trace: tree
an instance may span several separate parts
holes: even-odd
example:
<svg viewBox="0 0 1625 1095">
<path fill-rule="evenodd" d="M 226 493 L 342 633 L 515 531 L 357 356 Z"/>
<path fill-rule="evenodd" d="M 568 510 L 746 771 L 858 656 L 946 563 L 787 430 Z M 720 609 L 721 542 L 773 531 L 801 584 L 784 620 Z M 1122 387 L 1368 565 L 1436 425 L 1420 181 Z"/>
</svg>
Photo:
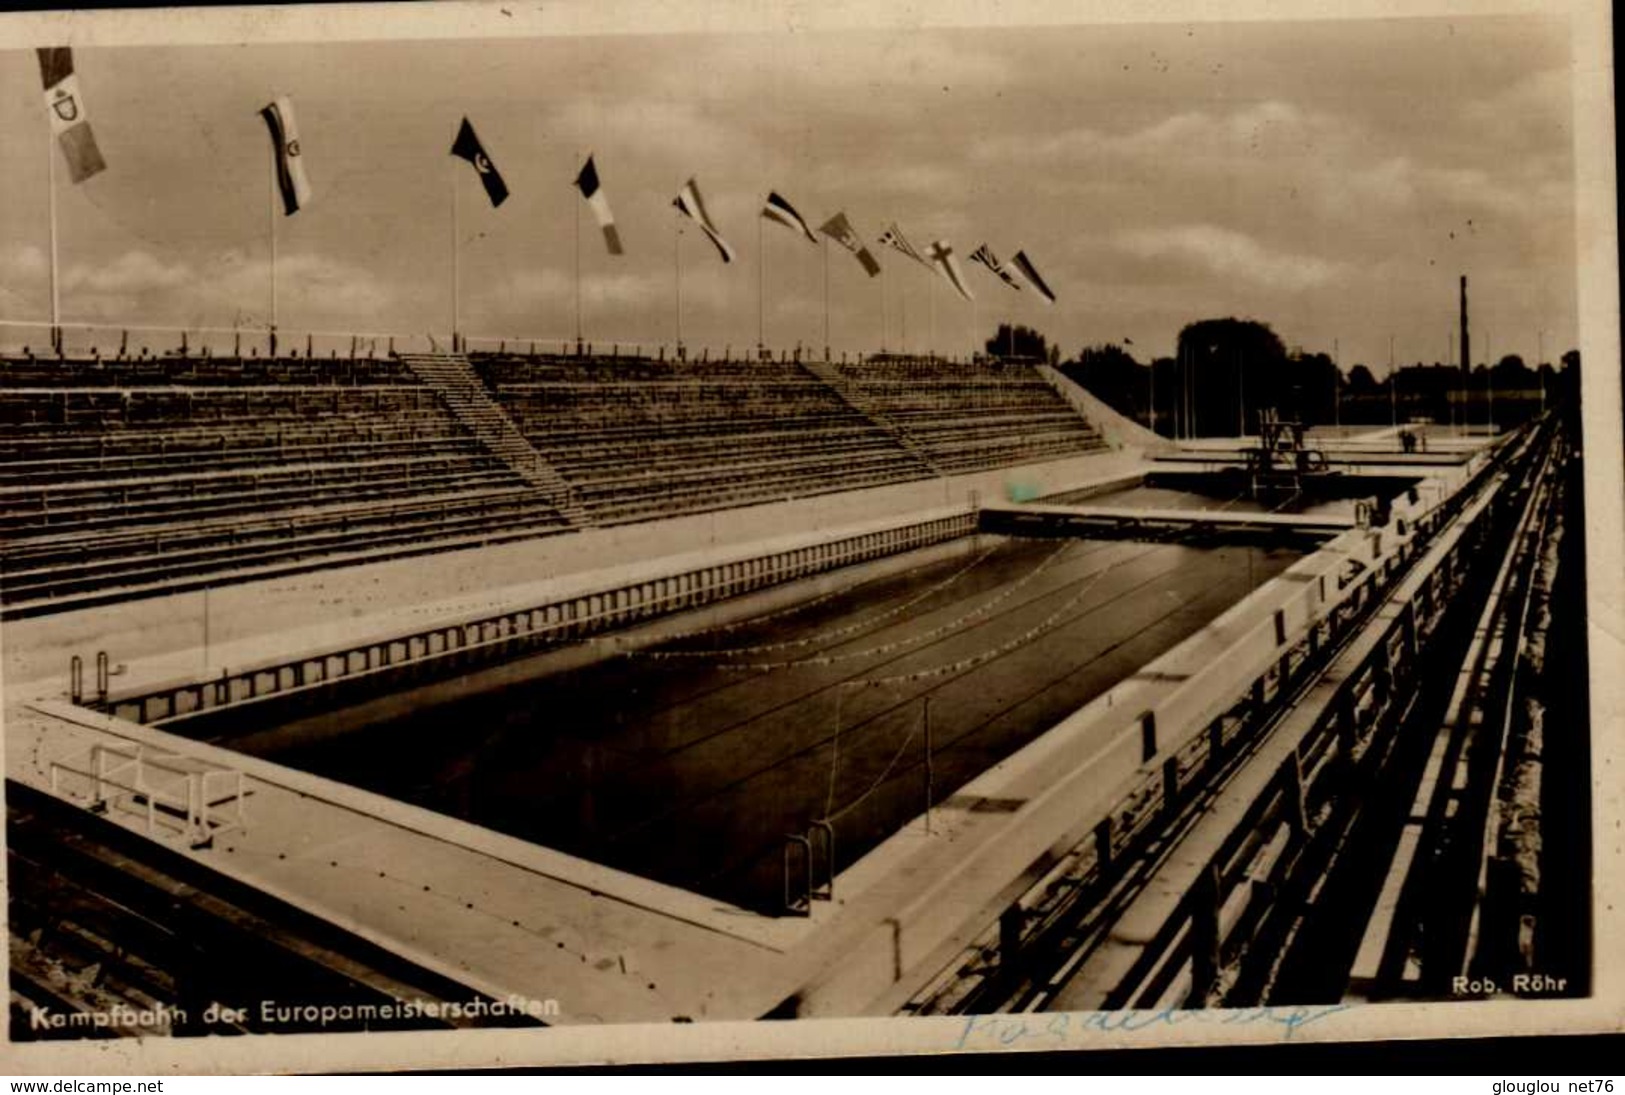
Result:
<svg viewBox="0 0 1625 1095">
<path fill-rule="evenodd" d="M 1283 342 L 1267 324 L 1231 317 L 1194 322 L 1181 330 L 1178 341 L 1172 405 L 1186 435 L 1235 435 L 1239 432 L 1255 433 L 1261 408 L 1274 407 L 1290 418 L 1297 408 L 1286 405 L 1296 400 L 1287 368 L 1287 354 Z M 1163 393 L 1159 385 L 1157 404 L 1162 405 Z"/>
<path fill-rule="evenodd" d="M 1348 378 L 1347 385 L 1351 394 L 1364 395 L 1374 392 L 1379 386 L 1369 368 L 1363 364 L 1356 364 L 1351 369 Z"/>
<path fill-rule="evenodd" d="M 1036 330 L 1020 325 L 1013 327 L 1001 322 L 994 336 L 985 343 L 986 352 L 992 357 L 1002 360 L 1026 360 L 1045 362 L 1051 360 L 1046 337 Z"/>
<path fill-rule="evenodd" d="M 1062 372 L 1119 412 L 1140 421 L 1147 420 L 1148 380 L 1146 369 L 1118 344 L 1108 343 L 1084 347 L 1079 353 L 1077 359 L 1062 366 Z"/>
</svg>

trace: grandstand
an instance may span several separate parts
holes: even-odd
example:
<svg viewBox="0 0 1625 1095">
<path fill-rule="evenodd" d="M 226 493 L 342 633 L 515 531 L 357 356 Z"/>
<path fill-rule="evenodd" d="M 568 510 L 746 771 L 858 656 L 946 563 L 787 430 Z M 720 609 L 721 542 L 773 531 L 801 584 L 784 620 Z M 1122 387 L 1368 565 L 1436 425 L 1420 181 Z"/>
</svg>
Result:
<svg viewBox="0 0 1625 1095">
<path fill-rule="evenodd" d="M 438 545 L 557 533 L 569 527 L 545 491 L 527 483 L 458 422 L 439 394 L 394 360 L 329 361 L 170 357 L 115 360 L 6 361 L 0 417 L 0 529 L 4 529 L 4 594 L 8 605 L 173 591 L 228 574 L 250 576 L 307 564 L 378 558 Z"/>
<path fill-rule="evenodd" d="M 0 524 L 7 614 L 117 600 L 293 571 L 561 533 L 585 525 L 613 525 L 1045 461 L 1101 450 L 1100 435 L 1031 368 L 993 363 L 890 359 L 837 365 L 788 361 L 671 361 L 613 355 L 411 354 L 324 359 L 175 352 L 150 357 L 144 350 L 132 358 L 10 356 L 0 362 Z"/>
</svg>

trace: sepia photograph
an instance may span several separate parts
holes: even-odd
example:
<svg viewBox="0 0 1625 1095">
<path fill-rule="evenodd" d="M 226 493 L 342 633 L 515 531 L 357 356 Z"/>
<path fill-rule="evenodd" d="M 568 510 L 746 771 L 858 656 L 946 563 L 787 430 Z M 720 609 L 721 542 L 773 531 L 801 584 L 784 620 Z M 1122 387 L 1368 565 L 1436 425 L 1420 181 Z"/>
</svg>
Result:
<svg viewBox="0 0 1625 1095">
<path fill-rule="evenodd" d="M 1617 886 L 1622 439 L 1608 9 L 1466 4 L 1434 10 L 1049 5 L 519 4 L 487 3 L 0 14 L 0 663 L 9 1006 L 5 1069 L 273 1071 L 445 1061 L 640 1061 L 1618 1029 L 1625 1014 L 1608 886 Z"/>
</svg>

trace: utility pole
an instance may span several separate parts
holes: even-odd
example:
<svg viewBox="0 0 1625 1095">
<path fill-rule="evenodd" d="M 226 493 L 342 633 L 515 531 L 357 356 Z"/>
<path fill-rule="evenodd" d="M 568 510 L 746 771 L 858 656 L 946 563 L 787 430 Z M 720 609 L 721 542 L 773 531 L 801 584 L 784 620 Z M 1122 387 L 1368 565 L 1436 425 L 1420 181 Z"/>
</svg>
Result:
<svg viewBox="0 0 1625 1095">
<path fill-rule="evenodd" d="M 1333 383 L 1333 393 L 1334 427 L 1340 432 L 1340 397 L 1341 381 L 1339 341 L 1334 337 L 1334 345 L 1333 362 L 1334 366 Z"/>
<path fill-rule="evenodd" d="M 1388 376 L 1391 402 L 1391 425 L 1397 429 L 1397 378 L 1395 366 L 1394 345 L 1394 337 L 1391 333 L 1389 340 L 1389 372 Z"/>
<path fill-rule="evenodd" d="M 1540 391 L 1540 411 L 1543 416 L 1546 409 L 1546 392 L 1544 382 L 1544 349 L 1543 330 L 1537 330 L 1537 355 L 1536 370 Z"/>
</svg>

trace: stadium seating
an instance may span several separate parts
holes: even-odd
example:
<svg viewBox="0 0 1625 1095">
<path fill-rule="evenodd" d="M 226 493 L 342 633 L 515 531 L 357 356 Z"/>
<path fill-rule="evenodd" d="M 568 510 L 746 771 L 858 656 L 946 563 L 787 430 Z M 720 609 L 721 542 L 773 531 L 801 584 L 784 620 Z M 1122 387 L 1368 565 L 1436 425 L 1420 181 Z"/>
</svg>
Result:
<svg viewBox="0 0 1625 1095">
<path fill-rule="evenodd" d="M 782 362 L 593 362 L 486 357 L 475 364 L 527 438 L 567 480 L 595 523 L 610 524 L 771 501 L 928 477 L 932 473 L 884 431 L 797 364 Z"/>
<path fill-rule="evenodd" d="M 958 362 L 924 359 L 902 359 L 834 365 L 848 399 L 897 431 L 940 472 L 954 474 L 1052 460 L 1105 448 L 1101 437 L 1030 366 L 992 361 Z"/>
<path fill-rule="evenodd" d="M 0 362 L 0 591 L 7 605 L 107 591 L 174 588 L 253 567 L 260 573 L 344 558 L 377 558 L 459 544 L 559 532 L 569 527 L 543 491 L 527 483 L 458 424 L 437 394 L 396 361 L 240 361 L 169 358 L 111 362 Z"/>
<path fill-rule="evenodd" d="M 0 592 L 8 608 L 185 588 L 221 580 L 561 532 L 581 524 L 625 523 L 1055 459 L 1102 448 L 1100 436 L 1027 366 L 890 359 L 842 365 L 785 361 L 665 361 L 633 356 L 472 355 L 472 364 L 459 356 L 272 359 L 140 354 L 112 359 L 0 358 Z"/>
</svg>

